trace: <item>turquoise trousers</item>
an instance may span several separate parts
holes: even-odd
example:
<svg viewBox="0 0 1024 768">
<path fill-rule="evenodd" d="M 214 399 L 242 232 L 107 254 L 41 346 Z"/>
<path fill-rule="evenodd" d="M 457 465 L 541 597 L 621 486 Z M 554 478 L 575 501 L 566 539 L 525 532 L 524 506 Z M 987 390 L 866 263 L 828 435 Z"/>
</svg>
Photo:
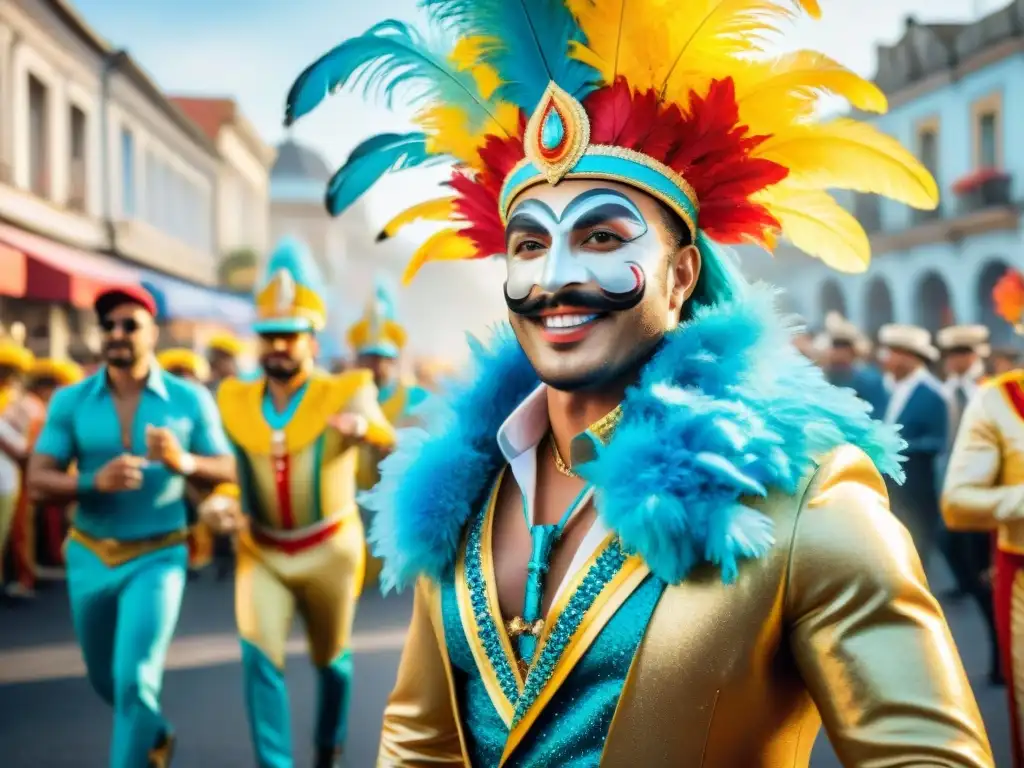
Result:
<svg viewBox="0 0 1024 768">
<path fill-rule="evenodd" d="M 180 545 L 153 552 L 114 567 L 107 566 L 92 552 L 78 542 L 70 541 L 66 553 L 67 575 L 73 622 L 92 687 L 114 710 L 113 733 L 109 766 L 113 768 L 144 768 L 149 762 L 149 752 L 172 732 L 161 713 L 159 702 L 166 654 L 178 620 L 186 580 L 187 546 Z"/>
</svg>

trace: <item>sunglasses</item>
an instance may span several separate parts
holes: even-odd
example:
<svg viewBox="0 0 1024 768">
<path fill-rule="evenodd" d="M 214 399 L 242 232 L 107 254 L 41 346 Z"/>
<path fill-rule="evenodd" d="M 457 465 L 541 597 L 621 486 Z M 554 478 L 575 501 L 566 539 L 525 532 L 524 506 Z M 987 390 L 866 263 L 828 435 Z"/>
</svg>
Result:
<svg viewBox="0 0 1024 768">
<path fill-rule="evenodd" d="M 134 318 L 119 319 L 121 320 L 107 319 L 102 320 L 100 324 L 104 332 L 109 334 L 119 328 L 126 335 L 132 334 L 139 330 L 141 326 Z"/>
</svg>

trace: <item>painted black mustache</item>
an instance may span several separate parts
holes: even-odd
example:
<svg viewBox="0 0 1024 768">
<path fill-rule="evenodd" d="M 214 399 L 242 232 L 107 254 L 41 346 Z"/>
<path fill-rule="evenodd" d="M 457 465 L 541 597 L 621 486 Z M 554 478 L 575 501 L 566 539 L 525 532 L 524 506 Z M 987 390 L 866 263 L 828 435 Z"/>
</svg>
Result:
<svg viewBox="0 0 1024 768">
<path fill-rule="evenodd" d="M 625 293 L 612 293 L 602 289 L 588 290 L 572 287 L 561 290 L 553 294 L 545 293 L 526 297 L 522 299 L 514 299 L 507 294 L 507 283 L 504 290 L 507 307 L 513 312 L 519 315 L 533 318 L 537 317 L 543 312 L 565 307 L 584 309 L 600 314 L 629 310 L 639 304 L 643 297 L 645 289 L 645 282 L 641 276 L 635 288 Z"/>
</svg>

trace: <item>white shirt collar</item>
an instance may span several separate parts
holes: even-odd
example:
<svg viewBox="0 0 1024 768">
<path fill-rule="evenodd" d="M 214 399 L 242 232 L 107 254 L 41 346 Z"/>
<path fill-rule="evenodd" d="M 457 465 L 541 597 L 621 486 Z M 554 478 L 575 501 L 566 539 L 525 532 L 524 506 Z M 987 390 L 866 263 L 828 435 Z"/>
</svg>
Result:
<svg viewBox="0 0 1024 768">
<path fill-rule="evenodd" d="M 901 415 L 911 395 L 918 384 L 924 382 L 930 375 L 926 367 L 922 365 L 902 380 L 894 381 L 890 393 L 890 398 L 885 417 L 885 423 L 895 423 Z"/>
<path fill-rule="evenodd" d="M 498 430 L 497 441 L 521 492 L 528 525 L 534 525 L 537 461 L 537 448 L 551 428 L 547 410 L 547 387 L 542 384 L 523 401 L 506 419 Z M 555 595 L 556 601 L 565 592 L 574 575 L 582 569 L 608 536 L 608 528 L 598 515 L 584 537 Z"/>
</svg>

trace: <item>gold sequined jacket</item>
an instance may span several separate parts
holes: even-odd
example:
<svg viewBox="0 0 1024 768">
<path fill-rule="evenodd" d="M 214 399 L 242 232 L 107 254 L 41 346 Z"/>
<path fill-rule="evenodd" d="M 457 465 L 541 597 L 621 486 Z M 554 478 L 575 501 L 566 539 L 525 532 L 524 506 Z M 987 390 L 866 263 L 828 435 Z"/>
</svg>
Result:
<svg viewBox="0 0 1024 768">
<path fill-rule="evenodd" d="M 979 712 L 941 610 L 929 591 L 909 535 L 889 512 L 884 482 L 871 462 L 858 450 L 847 446 L 832 453 L 793 497 L 775 492 L 756 505 L 775 522 L 776 542 L 768 556 L 745 563 L 735 584 L 724 585 L 716 570 L 700 567 L 678 585 L 668 585 L 657 604 L 621 693 L 600 765 L 650 768 L 790 768 L 809 765 L 811 750 L 822 724 L 844 766 L 952 766 L 990 768 L 994 763 Z M 394 690 L 385 711 L 379 765 L 405 767 L 470 764 L 440 613 L 439 588 L 423 579 L 417 587 L 413 617 Z M 598 613 L 585 617 L 578 642 L 591 641 L 648 572 L 641 561 Z M 528 737 L 529 724 L 511 732 L 509 742 Z M 566 675 L 555 675 L 547 685 L 558 686 Z M 583 653 L 566 652 L 570 666 Z"/>
</svg>

